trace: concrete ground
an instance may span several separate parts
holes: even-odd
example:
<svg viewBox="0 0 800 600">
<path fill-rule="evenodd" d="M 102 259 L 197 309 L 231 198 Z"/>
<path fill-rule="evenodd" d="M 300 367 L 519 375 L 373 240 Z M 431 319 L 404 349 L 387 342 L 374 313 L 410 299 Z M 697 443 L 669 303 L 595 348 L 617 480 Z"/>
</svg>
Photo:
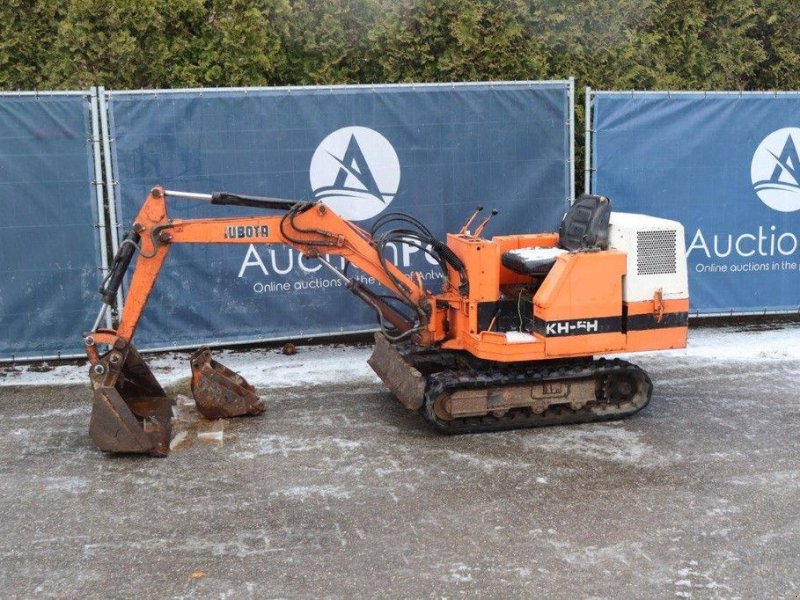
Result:
<svg viewBox="0 0 800 600">
<path fill-rule="evenodd" d="M 678 361 L 653 357 L 638 362 L 649 370 L 656 387 L 650 407 L 628 421 L 447 438 L 431 432 L 419 417 L 403 410 L 379 384 L 326 386 L 264 391 L 269 411 L 260 417 L 224 422 L 223 442 L 199 440 L 197 431 L 215 429 L 183 407 L 185 439 L 167 459 L 104 456 L 92 446 L 87 434 L 89 391 L 82 387 L 0 387 L 0 589 L 3 597 L 345 598 L 412 597 L 799 598 L 800 589 L 800 361 Z"/>
</svg>

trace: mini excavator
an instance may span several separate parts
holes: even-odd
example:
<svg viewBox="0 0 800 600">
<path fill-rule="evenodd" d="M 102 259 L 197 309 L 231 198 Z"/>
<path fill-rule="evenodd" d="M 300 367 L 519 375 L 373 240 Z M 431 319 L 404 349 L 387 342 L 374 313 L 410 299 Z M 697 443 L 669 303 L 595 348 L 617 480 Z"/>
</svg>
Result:
<svg viewBox="0 0 800 600">
<path fill-rule="evenodd" d="M 675 221 L 612 211 L 608 197 L 580 195 L 563 217 L 558 232 L 481 237 L 490 217 L 480 219 L 480 206 L 459 230 L 440 241 L 415 217 L 398 212 L 382 214 L 368 231 L 345 219 L 321 202 L 303 202 L 227 193 L 199 194 L 153 187 L 121 244 L 100 291 L 104 302 L 91 332 L 84 334 L 94 396 L 89 435 L 102 451 L 164 455 L 169 453 L 172 403 L 131 342 L 141 315 L 171 247 L 175 244 L 286 244 L 318 262 L 342 280 L 348 290 L 375 310 L 380 328 L 369 364 L 405 408 L 418 412 L 439 432 L 456 434 L 618 419 L 634 414 L 650 402 L 653 385 L 643 369 L 621 359 L 594 358 L 601 355 L 686 347 L 689 303 L 683 227 Z M 192 391 L 199 411 L 210 419 L 260 414 L 265 408 L 254 387 L 213 358 L 208 348 L 201 348 L 190 357 Z M 443 271 L 441 292 L 427 290 L 419 273 L 405 274 L 386 258 L 387 243 L 407 243 L 427 253 Z M 260 209 L 272 214 L 239 218 L 170 219 L 166 206 L 170 197 Z M 108 308 L 115 305 L 119 288 L 135 253 L 137 257 L 117 329 L 99 328 Z M 336 255 L 380 283 L 382 289 L 372 289 L 330 261 Z"/>
</svg>

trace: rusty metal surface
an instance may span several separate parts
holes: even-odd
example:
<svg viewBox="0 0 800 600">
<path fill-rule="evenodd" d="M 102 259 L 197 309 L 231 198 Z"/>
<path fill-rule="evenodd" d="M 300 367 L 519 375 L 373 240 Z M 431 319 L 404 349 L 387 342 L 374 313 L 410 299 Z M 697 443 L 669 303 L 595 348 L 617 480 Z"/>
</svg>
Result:
<svg viewBox="0 0 800 600">
<path fill-rule="evenodd" d="M 424 399 L 426 380 L 422 374 L 412 366 L 394 349 L 389 341 L 382 335 L 378 333 L 375 337 L 375 347 L 372 355 L 368 360 L 368 364 L 404 406 L 409 409 L 416 410 L 421 407 Z"/>
<path fill-rule="evenodd" d="M 549 407 L 558 404 L 567 404 L 576 411 L 597 398 L 596 382 L 593 377 L 582 379 L 565 379 L 557 381 L 538 382 L 528 385 L 500 385 L 492 387 L 457 390 L 444 399 L 441 409 L 436 414 L 447 415 L 451 418 L 477 416 L 496 412 L 498 416 L 513 408 L 527 407 L 539 415 Z"/>
<path fill-rule="evenodd" d="M 103 355 L 98 363 L 90 366 L 90 378 L 94 392 L 89 432 L 94 443 L 103 451 L 117 453 L 146 453 L 155 456 L 166 456 L 169 451 L 171 428 L 171 402 L 134 347 L 130 345 L 124 348 L 115 348 Z"/>
<path fill-rule="evenodd" d="M 206 418 L 213 419 L 262 414 L 265 410 L 265 405 L 256 393 L 254 388 L 242 377 L 212 358 L 210 350 L 206 347 L 201 347 L 190 357 L 190 364 L 192 373 L 191 388 L 198 409 Z"/>
</svg>

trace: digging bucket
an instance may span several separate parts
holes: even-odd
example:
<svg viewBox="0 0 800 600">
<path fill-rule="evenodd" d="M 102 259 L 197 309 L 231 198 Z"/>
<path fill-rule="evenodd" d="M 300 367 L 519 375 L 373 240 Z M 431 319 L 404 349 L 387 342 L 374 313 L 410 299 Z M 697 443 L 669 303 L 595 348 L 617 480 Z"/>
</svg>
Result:
<svg viewBox="0 0 800 600">
<path fill-rule="evenodd" d="M 189 358 L 192 374 L 191 387 L 198 411 L 209 419 L 226 418 L 249 415 L 257 415 L 265 412 L 265 405 L 255 392 L 255 388 L 241 376 L 212 358 L 210 350 L 206 347 L 201 347 Z"/>
<path fill-rule="evenodd" d="M 129 344 L 126 348 L 109 350 L 99 361 L 90 367 L 90 378 L 94 395 L 89 431 L 93 442 L 103 451 L 117 453 L 144 453 L 156 456 L 168 455 L 171 432 L 171 413 L 172 403 L 134 347 Z"/>
</svg>

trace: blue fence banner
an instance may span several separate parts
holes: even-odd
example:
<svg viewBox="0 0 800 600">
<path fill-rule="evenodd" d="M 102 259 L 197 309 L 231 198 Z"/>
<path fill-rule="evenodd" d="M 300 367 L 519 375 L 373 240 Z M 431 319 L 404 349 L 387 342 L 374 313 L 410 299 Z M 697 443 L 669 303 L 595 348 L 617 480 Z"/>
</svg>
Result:
<svg viewBox="0 0 800 600">
<path fill-rule="evenodd" d="M 732 313 L 795 312 L 800 308 L 800 93 L 666 93 L 596 92 L 593 97 L 592 191 L 611 197 L 614 209 L 642 213 L 678 220 L 685 225 L 692 312 L 698 314 Z"/>
<path fill-rule="evenodd" d="M 109 92 L 109 109 L 120 228 L 127 229 L 151 187 L 160 183 L 168 189 L 197 192 L 220 191 L 294 199 L 322 200 L 343 216 L 367 228 L 378 215 L 396 211 L 408 212 L 424 222 L 436 236 L 457 229 L 477 204 L 501 210 L 486 233 L 495 234 L 555 229 L 568 201 L 571 187 L 571 81 L 480 84 L 365 86 L 220 90 Z M 315 260 L 306 260 L 286 246 L 248 246 L 176 245 L 171 251 L 137 333 L 137 345 L 147 348 L 184 347 L 204 342 L 230 343 L 375 330 L 376 317 Z M 439 289 L 438 270 L 413 246 L 394 247 L 391 258 L 406 271 L 420 270 L 435 291 Z M 221 207 L 175 200 L 169 203 L 170 216 L 183 218 L 258 214 L 251 209 Z"/>
<path fill-rule="evenodd" d="M 101 280 L 96 195 L 93 185 L 94 171 L 92 164 L 89 93 L 22 93 L 0 94 L 0 201 L 3 217 L 0 223 L 0 360 L 77 356 L 82 354 L 81 332 L 89 330 L 100 305 L 96 291 Z"/>
</svg>

